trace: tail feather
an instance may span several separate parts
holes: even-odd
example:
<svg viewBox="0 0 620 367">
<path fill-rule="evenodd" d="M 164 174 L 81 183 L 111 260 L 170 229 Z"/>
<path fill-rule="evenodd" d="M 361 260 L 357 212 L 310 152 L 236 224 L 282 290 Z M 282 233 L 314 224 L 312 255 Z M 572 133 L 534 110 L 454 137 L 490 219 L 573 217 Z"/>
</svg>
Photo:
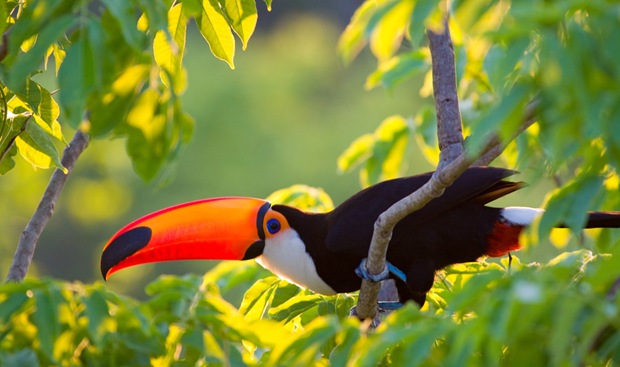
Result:
<svg viewBox="0 0 620 367">
<path fill-rule="evenodd" d="M 585 228 L 620 228 L 620 212 L 606 212 L 594 211 L 589 213 L 588 219 Z"/>
</svg>

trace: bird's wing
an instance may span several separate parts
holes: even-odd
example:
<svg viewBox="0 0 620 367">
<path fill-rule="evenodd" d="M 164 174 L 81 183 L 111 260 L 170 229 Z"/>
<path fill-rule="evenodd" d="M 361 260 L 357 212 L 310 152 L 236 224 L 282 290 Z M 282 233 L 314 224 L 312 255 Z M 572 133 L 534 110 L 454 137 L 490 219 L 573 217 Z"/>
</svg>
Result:
<svg viewBox="0 0 620 367">
<path fill-rule="evenodd" d="M 383 182 L 361 191 L 343 203 L 328 215 L 329 228 L 326 243 L 328 250 L 336 252 L 367 252 L 371 240 L 375 222 L 379 215 L 396 202 L 415 191 L 423 185 L 431 178 L 432 172 Z M 517 171 L 491 167 L 475 167 L 467 170 L 449 187 L 445 191 L 442 196 L 434 199 L 421 209 L 411 214 L 408 219 L 422 222 L 430 219 L 447 210 L 467 201 L 478 203 L 482 205 L 517 190 L 524 185 L 519 182 L 509 182 L 501 180 L 518 172 Z"/>
</svg>

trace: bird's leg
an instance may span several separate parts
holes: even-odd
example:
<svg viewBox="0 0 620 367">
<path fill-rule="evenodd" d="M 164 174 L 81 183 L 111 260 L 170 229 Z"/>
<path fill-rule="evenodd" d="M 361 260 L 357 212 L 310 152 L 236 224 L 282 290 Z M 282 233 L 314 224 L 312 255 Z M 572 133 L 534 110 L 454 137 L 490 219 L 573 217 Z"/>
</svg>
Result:
<svg viewBox="0 0 620 367">
<path fill-rule="evenodd" d="M 508 269 L 509 273 L 511 269 L 512 257 L 511 252 L 508 252 Z"/>
</svg>

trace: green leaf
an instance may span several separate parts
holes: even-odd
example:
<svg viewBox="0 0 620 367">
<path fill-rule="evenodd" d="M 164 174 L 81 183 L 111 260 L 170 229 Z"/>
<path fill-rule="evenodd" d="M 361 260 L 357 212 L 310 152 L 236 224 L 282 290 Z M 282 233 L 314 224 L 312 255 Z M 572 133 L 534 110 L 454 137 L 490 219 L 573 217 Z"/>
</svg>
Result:
<svg viewBox="0 0 620 367">
<path fill-rule="evenodd" d="M 255 29 L 258 17 L 255 0 L 219 0 L 228 18 L 233 29 L 242 41 L 243 50 L 247 49 L 247 44 Z"/>
<path fill-rule="evenodd" d="M 103 3 L 120 26 L 120 29 L 123 35 L 124 40 L 134 48 L 138 49 L 141 48 L 142 40 L 143 37 L 141 32 L 139 32 L 136 26 L 135 11 L 134 3 L 130 1 L 103 0 Z"/>
<path fill-rule="evenodd" d="M 60 327 L 58 315 L 58 310 L 59 302 L 62 297 L 57 287 L 53 286 L 34 290 L 34 296 L 36 309 L 32 316 L 32 320 L 38 331 L 38 339 L 41 344 L 41 348 L 47 358 L 54 361 L 53 354 L 54 344 L 60 333 Z"/>
<path fill-rule="evenodd" d="M 17 154 L 18 150 L 15 144 L 11 144 L 13 145 L 8 149 L 6 153 L 0 162 L 0 175 L 4 175 L 12 169 L 13 169 L 15 165 L 14 156 Z M 2 146 L 3 150 L 7 148 Z"/>
<path fill-rule="evenodd" d="M 316 360 L 320 358 L 319 352 L 324 344 L 334 337 L 339 330 L 340 326 L 336 317 L 321 317 L 316 319 L 310 324 L 306 326 L 303 333 L 299 333 L 289 340 L 286 340 L 276 346 L 269 357 L 268 365 L 295 366 L 309 366 L 316 365 Z"/>
<path fill-rule="evenodd" d="M 21 156 L 27 161 L 35 167 L 46 168 L 55 167 L 61 169 L 67 174 L 67 170 L 62 165 L 58 152 L 49 135 L 37 122 L 37 120 L 31 118 L 24 122 L 26 125 L 25 130 L 19 135 L 15 141 L 16 145 L 19 150 Z"/>
<path fill-rule="evenodd" d="M 269 272 L 254 262 L 225 261 L 221 261 L 212 269 L 207 272 L 204 277 L 204 283 L 214 283 L 224 292 L 228 291 L 237 286 L 245 284 L 250 285 L 257 281 L 259 279 L 264 277 Z"/>
<path fill-rule="evenodd" d="M 425 34 L 426 26 L 426 20 L 432 12 L 438 10 L 438 1 L 434 0 L 417 0 L 411 17 L 408 31 L 409 33 L 409 37 L 414 45 L 421 41 L 426 39 L 426 32 Z"/>
<path fill-rule="evenodd" d="M 4 298 L 2 302 L 0 302 L 0 325 L 4 325 L 8 324 L 12 317 L 19 311 L 21 311 L 22 307 L 27 303 L 30 298 L 27 296 L 26 292 L 16 292 L 8 294 L 8 298 Z"/>
<path fill-rule="evenodd" d="M 0 2 L 0 19 L 7 19 L 8 14 L 7 7 L 7 3 L 5 2 Z M 5 22 L 0 21 L 0 33 L 4 33 L 5 30 L 8 24 L 9 23 Z"/>
<path fill-rule="evenodd" d="M 272 8 L 271 3 L 272 5 L 272 0 L 264 0 L 265 3 L 267 7 L 268 12 L 269 10 L 270 12 Z"/>
<path fill-rule="evenodd" d="M 37 40 L 34 46 L 25 53 L 20 53 L 9 72 L 9 86 L 13 89 L 17 89 L 22 85 L 24 80 L 31 74 L 43 63 L 43 59 L 51 45 L 59 39 L 68 29 L 74 25 L 76 21 L 76 17 L 72 15 L 65 15 L 49 22 L 38 34 Z"/>
<path fill-rule="evenodd" d="M 310 295 L 298 296 L 292 298 L 278 306 L 274 307 L 269 310 L 269 315 L 272 319 L 286 323 L 290 322 L 293 319 L 308 310 L 314 307 L 317 307 L 319 302 L 323 300 L 322 296 L 314 294 Z"/>
<path fill-rule="evenodd" d="M 166 5 L 166 1 L 139 0 L 140 7 L 143 9 L 144 13 L 148 22 L 148 28 L 154 35 L 158 30 L 167 30 L 167 6 L 171 4 Z"/>
<path fill-rule="evenodd" d="M 169 39 L 165 31 L 158 31 L 155 37 L 153 46 L 153 50 L 156 63 L 168 73 L 162 73 L 162 79 L 168 87 L 173 87 L 176 94 L 180 94 L 185 88 L 186 84 L 186 78 L 185 71 L 182 65 L 186 41 L 187 22 L 188 22 L 187 16 L 182 11 L 183 4 L 177 4 L 168 11 L 168 32 L 172 39 Z"/>
<path fill-rule="evenodd" d="M 429 69 L 429 64 L 427 60 L 427 52 L 421 50 L 397 56 L 379 64 L 379 68 L 368 77 L 366 81 L 365 88 L 369 90 L 374 88 L 380 85 L 387 89 L 391 89 L 398 84 L 415 75 L 425 72 Z"/>
<path fill-rule="evenodd" d="M 87 99 L 95 83 L 95 75 L 93 54 L 89 39 L 85 37 L 80 37 L 68 50 L 65 58 L 59 70 L 58 77 L 58 83 L 60 88 L 59 101 L 67 117 L 68 121 L 73 128 L 78 128 L 84 116 L 83 116 L 86 106 Z"/>
<path fill-rule="evenodd" d="M 202 0 L 183 0 L 182 2 L 183 6 L 182 9 L 185 13 L 188 18 L 193 17 L 197 17 L 201 14 L 202 10 Z"/>
<path fill-rule="evenodd" d="M 546 210 L 540 221 L 539 230 L 541 237 L 546 237 L 554 226 L 561 224 L 570 228 L 574 231 L 578 231 L 582 229 L 586 222 L 587 218 L 587 211 L 591 206 L 592 201 L 602 187 L 604 178 L 595 173 L 579 175 L 576 179 L 553 193 L 548 200 L 546 205 Z"/>
<path fill-rule="evenodd" d="M 476 149 L 481 149 L 489 135 L 494 132 L 498 133 L 503 140 L 511 137 L 522 123 L 526 104 L 529 102 L 528 89 L 526 85 L 516 85 L 499 99 L 475 124 L 474 129 L 474 133 L 467 138 L 466 142 L 473 153 Z"/>
<path fill-rule="evenodd" d="M 158 92 L 149 88 L 141 94 L 133 105 L 127 116 L 127 124 L 130 128 L 127 131 L 127 141 L 126 148 L 128 153 L 131 158 L 135 171 L 145 180 L 150 181 L 156 176 L 167 158 L 169 152 L 166 140 L 166 127 L 167 121 L 166 116 L 162 115 L 160 109 L 161 105 L 160 96 Z"/>
<path fill-rule="evenodd" d="M 105 290 L 102 288 L 96 288 L 91 290 L 84 296 L 81 299 L 85 306 L 85 314 L 88 320 L 88 324 L 87 328 L 89 333 L 89 337 L 95 344 L 99 344 L 101 342 L 105 329 L 102 328 L 104 321 L 109 315 L 109 311 L 107 302 L 105 298 Z"/>
<path fill-rule="evenodd" d="M 72 0 L 36 0 L 30 2 L 24 9 L 19 19 L 11 28 L 8 45 L 9 46 L 8 59 L 19 54 L 19 50 L 23 43 L 35 35 L 42 33 L 41 29 L 54 22 L 54 20 L 71 13 L 72 7 L 79 3 Z"/>
<path fill-rule="evenodd" d="M 430 164 L 434 166 L 438 165 L 440 152 L 439 150 L 437 140 L 437 128 L 435 110 L 430 107 L 426 107 L 414 118 L 415 128 L 415 137 L 417 144 L 423 155 Z"/>
<path fill-rule="evenodd" d="M 216 0 L 203 0 L 202 5 L 202 14 L 196 20 L 200 33 L 207 42 L 213 55 L 227 62 L 231 69 L 234 69 L 235 41 L 232 32 L 225 15 Z"/>
<path fill-rule="evenodd" d="M 151 69 L 150 65 L 139 64 L 128 67 L 112 84 L 111 89 L 104 99 L 93 107 L 90 117 L 91 128 L 90 133 L 93 137 L 101 136 L 106 134 L 126 120 L 128 112 L 143 86 L 148 82 Z"/>
</svg>

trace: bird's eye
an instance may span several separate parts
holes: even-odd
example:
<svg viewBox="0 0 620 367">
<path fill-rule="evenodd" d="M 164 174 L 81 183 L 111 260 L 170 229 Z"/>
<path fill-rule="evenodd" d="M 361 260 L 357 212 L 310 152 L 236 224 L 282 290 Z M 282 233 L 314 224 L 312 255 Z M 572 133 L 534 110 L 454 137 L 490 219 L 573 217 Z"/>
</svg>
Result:
<svg viewBox="0 0 620 367">
<path fill-rule="evenodd" d="M 280 222 L 276 219 L 269 219 L 267 222 L 267 229 L 270 234 L 275 234 L 280 231 L 281 227 L 281 226 Z"/>
</svg>

